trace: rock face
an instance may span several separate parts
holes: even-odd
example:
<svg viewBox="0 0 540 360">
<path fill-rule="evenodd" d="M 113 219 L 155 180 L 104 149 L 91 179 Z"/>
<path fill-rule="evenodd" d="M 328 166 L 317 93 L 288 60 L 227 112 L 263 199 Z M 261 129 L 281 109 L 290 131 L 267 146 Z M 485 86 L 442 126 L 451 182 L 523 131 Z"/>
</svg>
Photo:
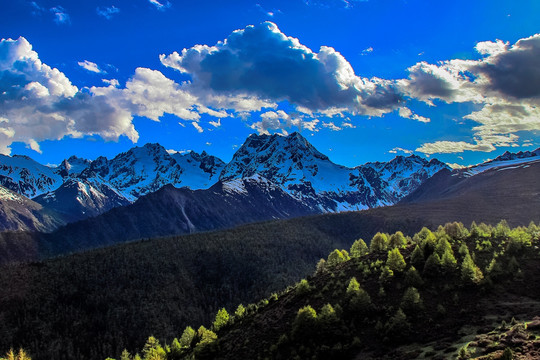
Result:
<svg viewBox="0 0 540 360">
<path fill-rule="evenodd" d="M 47 209 L 38 203 L 33 201 L 0 185 L 0 231 L 22 231 L 35 231 L 48 232 L 53 230 L 59 226 L 65 224 L 65 220 L 53 211 Z"/>
</svg>

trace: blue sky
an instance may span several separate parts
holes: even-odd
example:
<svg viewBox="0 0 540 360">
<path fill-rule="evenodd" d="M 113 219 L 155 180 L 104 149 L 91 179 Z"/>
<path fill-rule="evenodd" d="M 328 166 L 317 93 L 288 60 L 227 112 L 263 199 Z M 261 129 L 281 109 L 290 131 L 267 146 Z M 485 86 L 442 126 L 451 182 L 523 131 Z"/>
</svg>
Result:
<svg viewBox="0 0 540 360">
<path fill-rule="evenodd" d="M 100 155 L 111 157 L 134 146 L 155 141 L 172 150 L 205 150 L 227 161 L 250 133 L 301 133 L 336 163 L 353 166 L 370 161 L 384 161 L 410 152 L 465 166 L 493 158 L 505 151 L 533 150 L 540 146 L 540 34 L 539 1 L 451 1 L 390 0 L 348 1 L 335 0 L 241 1 L 109 0 L 105 1 L 15 0 L 1 4 L 0 18 L 0 98 L 0 152 L 27 155 L 43 163 L 58 163 L 71 154 L 92 159 Z"/>
</svg>

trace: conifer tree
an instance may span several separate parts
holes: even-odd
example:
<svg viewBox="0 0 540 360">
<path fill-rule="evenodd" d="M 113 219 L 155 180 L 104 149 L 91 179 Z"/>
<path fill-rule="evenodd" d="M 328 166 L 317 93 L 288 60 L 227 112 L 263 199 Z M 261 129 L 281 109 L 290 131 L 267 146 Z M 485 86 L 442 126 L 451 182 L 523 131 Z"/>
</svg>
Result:
<svg viewBox="0 0 540 360">
<path fill-rule="evenodd" d="M 421 266 L 424 262 L 424 254 L 419 245 L 416 245 L 412 253 L 411 254 L 411 263 L 416 266 Z"/>
<path fill-rule="evenodd" d="M 239 304 L 235 312 L 235 317 L 238 318 L 242 318 L 245 314 L 246 310 L 243 304 Z"/>
<path fill-rule="evenodd" d="M 132 356 L 131 355 L 127 350 L 128 349 L 124 349 L 121 354 L 120 360 L 132 360 Z"/>
<path fill-rule="evenodd" d="M 350 255 L 353 259 L 354 258 L 360 257 L 369 253 L 369 249 L 363 239 L 357 239 L 352 245 L 350 251 Z"/>
<path fill-rule="evenodd" d="M 347 261 L 346 260 L 343 254 L 340 250 L 336 249 L 334 251 L 329 254 L 328 259 L 326 262 L 328 266 L 336 266 L 336 265 L 345 261 Z"/>
<path fill-rule="evenodd" d="M 434 253 L 430 255 L 426 261 L 425 266 L 424 264 L 423 274 L 429 276 L 437 276 L 439 273 L 441 268 L 442 262 L 438 254 Z"/>
<path fill-rule="evenodd" d="M 441 264 L 444 270 L 447 271 L 451 271 L 455 269 L 457 265 L 457 261 L 453 254 L 453 251 L 451 251 L 451 247 L 450 249 L 446 249 L 446 250 L 443 254 L 441 260 Z"/>
<path fill-rule="evenodd" d="M 401 306 L 404 310 L 415 311 L 420 310 L 423 306 L 423 302 L 421 298 L 420 294 L 416 288 L 414 287 L 409 287 L 405 292 L 402 299 Z"/>
<path fill-rule="evenodd" d="M 388 238 L 386 234 L 378 232 L 372 239 L 370 245 L 370 251 L 373 252 L 377 252 L 384 251 L 387 249 L 388 245 Z"/>
<path fill-rule="evenodd" d="M 392 248 L 402 248 L 406 246 L 407 241 L 404 235 L 401 231 L 397 231 L 397 232 L 391 235 L 389 239 L 389 247 Z"/>
<path fill-rule="evenodd" d="M 464 259 L 461 268 L 461 276 L 463 281 L 472 283 L 477 284 L 483 279 L 483 275 L 480 269 L 478 268 L 469 254 L 467 254 Z"/>
<path fill-rule="evenodd" d="M 388 253 L 386 264 L 390 270 L 391 270 L 395 272 L 400 272 L 404 270 L 406 266 L 406 263 L 401 253 L 398 248 L 391 249 Z"/>
<path fill-rule="evenodd" d="M 143 360 L 166 360 L 166 352 L 161 346 L 158 340 L 154 336 L 150 336 L 147 341 L 143 348 L 142 352 L 143 356 Z"/>
<path fill-rule="evenodd" d="M 179 342 L 182 348 L 187 348 L 191 347 L 194 338 L 196 334 L 195 330 L 191 327 L 187 326 L 183 332 L 179 340 Z"/>
<path fill-rule="evenodd" d="M 197 331 L 197 335 L 199 339 L 199 341 L 196 346 L 202 346 L 207 345 L 217 340 L 217 335 L 212 331 L 207 329 L 203 326 L 200 326 L 198 330 Z"/>
<path fill-rule="evenodd" d="M 316 329 L 317 323 L 317 313 L 309 304 L 299 310 L 293 323 L 292 333 L 293 337 L 300 338 L 304 337 L 309 338 Z"/>
<path fill-rule="evenodd" d="M 213 330 L 218 331 L 227 325 L 229 322 L 230 317 L 228 313 L 224 307 L 217 312 L 215 319 L 213 323 Z"/>
<path fill-rule="evenodd" d="M 405 274 L 405 283 L 410 286 L 418 288 L 419 287 L 423 285 L 423 280 L 418 272 L 414 266 L 411 266 L 407 271 Z"/>
<path fill-rule="evenodd" d="M 318 263 L 317 262 L 315 274 L 322 274 L 326 273 L 327 270 L 326 265 L 326 260 L 321 258 Z"/>
<path fill-rule="evenodd" d="M 340 320 L 339 319 L 334 308 L 331 304 L 328 303 L 322 307 L 318 315 L 318 320 L 323 326 L 327 326 L 336 322 Z"/>
</svg>

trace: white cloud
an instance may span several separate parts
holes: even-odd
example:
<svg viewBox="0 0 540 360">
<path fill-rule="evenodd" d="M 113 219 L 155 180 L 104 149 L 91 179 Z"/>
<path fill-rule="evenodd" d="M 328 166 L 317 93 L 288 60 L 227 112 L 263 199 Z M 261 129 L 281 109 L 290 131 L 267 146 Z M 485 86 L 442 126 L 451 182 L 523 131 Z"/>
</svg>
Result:
<svg viewBox="0 0 540 360">
<path fill-rule="evenodd" d="M 446 163 L 450 168 L 455 169 L 462 169 L 467 167 L 465 166 L 460 164 L 454 163 Z"/>
<path fill-rule="evenodd" d="M 84 62 L 78 62 L 78 65 L 88 71 L 96 73 L 104 73 L 104 71 L 100 69 L 96 63 L 91 62 L 87 60 L 82 61 Z"/>
<path fill-rule="evenodd" d="M 413 113 L 410 109 L 405 107 L 402 107 L 398 109 L 398 113 L 400 117 L 415 120 L 420 122 L 429 123 L 431 120 L 428 118 Z"/>
<path fill-rule="evenodd" d="M 374 48 L 373 50 L 373 47 L 369 47 L 367 48 L 363 50 L 362 49 L 361 55 L 368 55 L 368 54 L 373 52 Z"/>
<path fill-rule="evenodd" d="M 28 41 L 22 37 L 16 40 L 8 39 L 0 40 L 0 69 L 6 76 L 0 79 L 0 116 L 7 121 L 0 122 L 0 152 L 9 153 L 11 144 L 16 141 L 25 143 L 31 148 L 39 152 L 38 142 L 47 139 L 60 139 L 66 136 L 80 137 L 86 134 L 98 134 L 107 139 L 116 139 L 121 135 L 125 135 L 136 142 L 138 135 L 131 122 L 132 118 L 130 112 L 111 103 L 110 99 L 87 92 L 81 92 L 62 72 L 43 63 Z"/>
<path fill-rule="evenodd" d="M 194 121 L 195 122 L 191 122 L 191 125 L 200 133 L 202 133 L 204 130 L 198 123 Z"/>
<path fill-rule="evenodd" d="M 182 154 L 188 153 L 192 150 L 178 150 L 170 149 L 166 149 L 167 153 L 172 154 L 177 154 L 175 153 Z"/>
<path fill-rule="evenodd" d="M 71 22 L 69 14 L 68 14 L 62 6 L 56 6 L 51 8 L 50 7 L 50 12 L 53 13 L 54 17 L 54 21 L 59 25 L 64 24 L 70 24 Z"/>
<path fill-rule="evenodd" d="M 478 104 L 479 109 L 463 117 L 478 123 L 473 127 L 474 143 L 446 141 L 440 141 L 425 145 L 419 148 L 427 153 L 442 152 L 448 153 L 466 151 L 492 151 L 499 146 L 517 146 L 517 131 L 540 131 L 540 61 L 540 33 L 530 37 L 521 39 L 512 45 L 501 40 L 480 42 L 475 47 L 476 51 L 484 57 L 478 60 L 452 60 L 431 64 L 421 62 L 409 68 L 409 78 L 398 81 L 401 90 L 410 97 L 418 99 L 432 105 L 434 100 L 441 100 L 447 102 L 470 102 Z"/>
<path fill-rule="evenodd" d="M 322 46 L 317 53 L 301 44 L 298 39 L 286 36 L 271 21 L 234 31 L 227 39 L 213 46 L 199 45 L 166 55 L 159 55 L 162 64 L 192 76 L 190 91 L 200 96 L 203 103 L 216 107 L 225 106 L 238 112 L 254 110 L 254 101 L 258 108 L 267 107 L 275 107 L 275 103 L 286 100 L 299 108 L 327 115 L 327 112 L 361 114 L 379 116 L 395 109 L 402 100 L 393 81 L 374 78 L 369 79 L 356 76 L 351 66 L 341 54 L 331 47 Z M 248 102 L 250 106 L 238 107 L 235 103 L 234 98 L 241 98 Z"/>
<path fill-rule="evenodd" d="M 413 152 L 414 151 L 398 147 L 392 148 L 394 149 L 389 150 L 389 153 L 391 153 L 395 154 L 399 152 L 407 154 L 412 154 Z"/>
<path fill-rule="evenodd" d="M 168 1 L 161 2 L 157 0 L 148 0 L 149 2 L 150 3 L 156 7 L 159 10 L 163 11 L 171 6 L 171 3 Z"/>
<path fill-rule="evenodd" d="M 120 9 L 116 7 L 113 5 L 114 6 L 106 7 L 97 7 L 96 9 L 96 13 L 101 16 L 109 20 L 110 19 L 116 14 L 120 12 Z"/>
<path fill-rule="evenodd" d="M 476 143 L 469 143 L 462 141 L 437 141 L 432 143 L 428 143 L 424 144 L 414 151 L 420 152 L 425 154 L 444 153 L 460 153 L 466 151 L 473 151 L 490 152 L 496 150 L 496 149 L 492 144 L 484 142 L 479 142 L 477 138 Z"/>
<path fill-rule="evenodd" d="M 329 129 L 333 131 L 339 131 L 343 129 L 337 126 L 332 122 L 324 122 L 323 121 L 322 126 Z"/>
<path fill-rule="evenodd" d="M 114 87 L 119 87 L 120 85 L 119 81 L 116 79 L 102 79 L 103 82 L 108 85 Z"/>
<path fill-rule="evenodd" d="M 216 121 L 210 121 L 209 124 L 216 128 L 220 127 L 221 125 L 221 118 L 220 118 Z"/>
</svg>

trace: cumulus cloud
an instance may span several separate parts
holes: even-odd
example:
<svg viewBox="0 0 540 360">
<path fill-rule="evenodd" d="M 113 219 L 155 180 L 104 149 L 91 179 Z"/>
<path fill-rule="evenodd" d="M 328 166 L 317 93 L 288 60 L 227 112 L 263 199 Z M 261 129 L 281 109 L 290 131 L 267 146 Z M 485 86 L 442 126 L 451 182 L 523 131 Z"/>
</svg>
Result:
<svg viewBox="0 0 540 360">
<path fill-rule="evenodd" d="M 205 130 L 196 122 L 194 121 L 191 123 L 194 128 L 200 133 L 201 133 Z"/>
<path fill-rule="evenodd" d="M 160 59 L 164 65 L 188 74 L 192 77 L 191 91 L 198 92 L 211 93 L 217 96 L 228 94 L 266 102 L 270 104 L 286 100 L 293 104 L 310 111 L 320 112 L 336 110 L 340 112 L 346 111 L 353 114 L 380 115 L 392 111 L 403 100 L 392 81 L 374 78 L 369 79 L 356 76 L 351 66 L 341 54 L 331 47 L 322 46 L 317 53 L 301 44 L 298 39 L 286 36 L 270 21 L 258 25 L 235 31 L 226 39 L 213 46 L 199 45 L 168 55 L 161 55 Z"/>
<path fill-rule="evenodd" d="M 85 69 L 85 70 L 96 73 L 103 73 L 104 71 L 100 69 L 96 63 L 91 62 L 87 60 L 85 60 L 81 62 L 78 62 L 78 65 Z"/>
<path fill-rule="evenodd" d="M 113 140 L 124 134 L 134 141 L 138 140 L 138 135 L 133 126 L 131 113 L 125 109 L 112 104 L 108 98 L 77 89 L 62 72 L 43 63 L 28 41 L 22 37 L 16 40 L 8 39 L 0 40 L 0 119 L 0 152 L 9 153 L 11 144 L 16 141 L 23 142 L 33 149 L 39 151 L 39 141 L 47 139 L 60 139 L 65 136 L 79 137 L 85 134 L 98 134 L 107 139 Z"/>
<path fill-rule="evenodd" d="M 70 24 L 71 20 L 69 15 L 62 6 L 57 6 L 50 8 L 50 12 L 53 13 L 54 17 L 54 21 L 59 25 L 64 24 Z"/>
<path fill-rule="evenodd" d="M 409 78 L 398 81 L 400 89 L 409 97 L 418 99 L 432 105 L 434 100 L 440 100 L 446 102 L 470 102 L 478 104 L 480 109 L 464 117 L 477 123 L 473 130 L 476 141 L 472 143 L 463 142 L 441 141 L 423 145 L 419 150 L 425 153 L 475 151 L 493 151 L 496 146 L 516 146 L 517 132 L 539 130 L 540 98 L 540 33 L 530 37 L 521 39 L 512 45 L 502 40 L 479 42 L 474 49 L 482 56 L 479 60 L 452 60 L 431 64 L 421 62 L 409 68 Z"/>
<path fill-rule="evenodd" d="M 116 14 L 120 12 L 120 9 L 116 7 L 114 5 L 110 7 L 97 7 L 96 9 L 96 13 L 101 16 L 109 20 Z"/>
</svg>

